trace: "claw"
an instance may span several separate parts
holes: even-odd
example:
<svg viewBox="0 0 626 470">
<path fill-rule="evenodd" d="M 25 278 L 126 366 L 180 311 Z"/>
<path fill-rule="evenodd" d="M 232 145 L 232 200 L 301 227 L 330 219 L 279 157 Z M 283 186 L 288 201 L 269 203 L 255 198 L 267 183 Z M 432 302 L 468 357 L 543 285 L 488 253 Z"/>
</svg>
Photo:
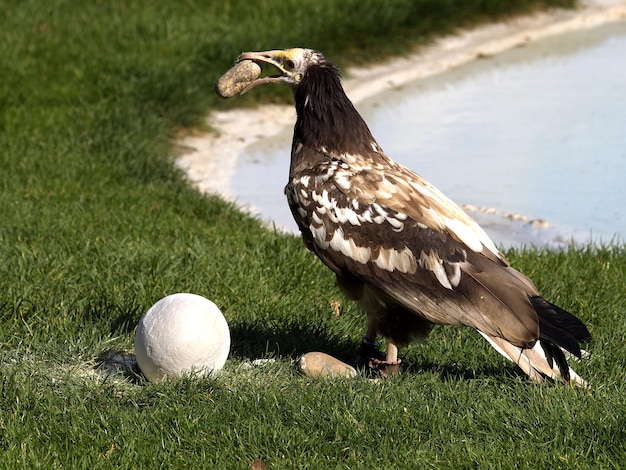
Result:
<svg viewBox="0 0 626 470">
<path fill-rule="evenodd" d="M 370 370 L 376 372 L 383 378 L 387 378 L 392 375 L 399 374 L 400 370 L 401 359 L 393 362 L 384 360 L 373 359 L 373 358 L 369 360 L 368 366 Z"/>
<path fill-rule="evenodd" d="M 385 378 L 399 372 L 401 360 L 391 361 L 386 360 L 386 355 L 381 352 L 376 341 L 370 341 L 365 335 L 357 351 L 357 357 L 355 361 L 355 365 L 357 368 L 366 369 L 369 374 L 379 376 Z"/>
</svg>

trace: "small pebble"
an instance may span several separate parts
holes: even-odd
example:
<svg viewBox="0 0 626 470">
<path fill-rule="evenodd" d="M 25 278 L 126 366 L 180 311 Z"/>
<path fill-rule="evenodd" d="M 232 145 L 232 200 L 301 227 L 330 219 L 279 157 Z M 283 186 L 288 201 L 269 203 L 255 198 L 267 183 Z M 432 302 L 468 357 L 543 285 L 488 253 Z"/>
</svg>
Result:
<svg viewBox="0 0 626 470">
<path fill-rule="evenodd" d="M 297 365 L 299 370 L 303 375 L 314 378 L 329 378 L 344 377 L 349 378 L 354 377 L 358 374 L 353 367 L 327 354 L 320 352 L 310 352 L 303 355 L 298 361 Z"/>
<path fill-rule="evenodd" d="M 242 91 L 261 74 L 261 67 L 253 61 L 249 60 L 244 60 L 235 64 L 235 65 L 219 78 L 215 85 L 215 90 L 218 95 L 223 98 L 231 98 Z"/>
</svg>

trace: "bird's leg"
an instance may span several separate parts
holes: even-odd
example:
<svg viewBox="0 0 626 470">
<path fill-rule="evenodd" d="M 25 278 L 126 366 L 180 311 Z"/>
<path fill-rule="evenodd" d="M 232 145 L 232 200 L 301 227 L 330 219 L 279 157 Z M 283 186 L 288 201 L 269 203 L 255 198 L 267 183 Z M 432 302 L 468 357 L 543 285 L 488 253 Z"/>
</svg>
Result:
<svg viewBox="0 0 626 470">
<path fill-rule="evenodd" d="M 396 344 L 388 338 L 387 340 L 386 357 L 384 361 L 380 361 L 377 365 L 377 367 L 380 372 L 382 376 L 386 378 L 388 376 L 399 372 L 401 360 L 398 359 L 398 348 Z"/>
<path fill-rule="evenodd" d="M 378 342 L 376 341 L 377 335 L 377 328 L 375 322 L 368 319 L 368 326 L 366 334 L 362 338 L 361 343 L 357 351 L 356 366 L 366 366 L 371 367 L 370 364 L 372 360 L 383 360 L 384 356 L 378 347 Z"/>
<path fill-rule="evenodd" d="M 386 362 L 390 364 L 398 363 L 398 348 L 396 344 L 389 340 L 387 341 L 386 358 Z"/>
<path fill-rule="evenodd" d="M 395 343 L 390 340 L 387 341 L 387 350 L 385 355 L 380 351 L 376 340 L 377 334 L 377 329 L 374 322 L 368 320 L 368 326 L 367 333 L 363 336 L 361 344 L 357 352 L 357 357 L 356 366 L 366 366 L 369 370 L 377 373 L 385 378 L 394 373 L 399 372 L 399 366 L 401 361 L 397 359 L 398 349 Z"/>
</svg>

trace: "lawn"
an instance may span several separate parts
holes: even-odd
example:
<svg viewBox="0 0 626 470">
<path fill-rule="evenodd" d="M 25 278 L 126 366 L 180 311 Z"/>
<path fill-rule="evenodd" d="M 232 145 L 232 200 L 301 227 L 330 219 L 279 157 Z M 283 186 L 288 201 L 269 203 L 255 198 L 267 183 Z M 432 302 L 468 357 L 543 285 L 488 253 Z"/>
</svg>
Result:
<svg viewBox="0 0 626 470">
<path fill-rule="evenodd" d="M 562 252 L 510 250 L 507 254 L 514 265 L 533 278 L 545 297 L 578 315 L 592 331 L 591 358 L 573 367 L 592 384 L 586 391 L 556 384 L 530 385 L 472 330 L 436 328 L 429 343 L 400 351 L 406 367 L 402 375 L 380 383 L 365 379 L 314 381 L 298 375 L 291 362 L 304 352 L 318 349 L 350 360 L 366 325 L 362 313 L 338 294 L 332 274 L 305 250 L 299 238 L 274 232 L 217 197 L 202 195 L 193 190 L 173 164 L 173 138 L 198 126 L 209 110 L 236 104 L 218 101 L 212 84 L 240 52 L 305 45 L 320 49 L 342 65 L 362 63 L 402 52 L 456 28 L 552 5 L 572 6 L 570 1 L 461 1 L 287 0 L 203 2 L 8 0 L 0 10 L 0 440 L 0 468 L 250 468 L 255 458 L 272 468 L 510 468 L 514 467 L 623 468 L 626 464 L 626 364 L 622 347 L 626 338 L 626 248 L 622 245 L 574 248 Z M 137 320 L 155 301 L 173 292 L 192 292 L 208 297 L 220 306 L 230 325 L 233 345 L 227 366 L 220 375 L 150 384 L 138 377 L 104 376 L 93 367 L 104 352 L 131 350 Z M 264 87 L 237 101 L 236 105 L 291 99 L 275 87 Z M 256 357 L 276 360 L 260 368 L 250 365 Z M 338 317 L 330 306 L 337 300 L 343 305 Z"/>
</svg>

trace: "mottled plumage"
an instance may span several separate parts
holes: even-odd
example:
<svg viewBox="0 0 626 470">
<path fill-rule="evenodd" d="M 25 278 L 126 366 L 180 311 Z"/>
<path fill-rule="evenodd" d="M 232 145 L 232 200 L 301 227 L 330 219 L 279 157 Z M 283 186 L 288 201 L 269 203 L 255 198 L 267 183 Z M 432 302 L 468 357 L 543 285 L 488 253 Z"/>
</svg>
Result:
<svg viewBox="0 0 626 470">
<path fill-rule="evenodd" d="M 292 147 L 289 181 L 285 189 L 289 205 L 307 246 L 336 274 L 339 286 L 349 298 L 358 302 L 368 315 L 368 329 L 363 344 L 371 345 L 379 334 L 388 339 L 387 361 L 374 361 L 377 365 L 397 364 L 397 346 L 425 339 L 433 324 L 460 325 L 476 328 L 501 354 L 518 364 L 533 380 L 540 381 L 546 376 L 580 384 L 585 383 L 567 364 L 566 353 L 581 357 L 580 343 L 590 338 L 587 328 L 574 316 L 541 298 L 532 282 L 512 267 L 477 223 L 438 190 L 415 173 L 390 159 L 376 142 L 366 124 L 344 92 L 337 67 L 316 51 L 304 49 L 241 54 L 240 58 L 271 64 L 281 72 L 278 76 L 260 78 L 248 86 L 246 91 L 262 83 L 277 82 L 287 84 L 293 89 L 297 114 Z"/>
</svg>

